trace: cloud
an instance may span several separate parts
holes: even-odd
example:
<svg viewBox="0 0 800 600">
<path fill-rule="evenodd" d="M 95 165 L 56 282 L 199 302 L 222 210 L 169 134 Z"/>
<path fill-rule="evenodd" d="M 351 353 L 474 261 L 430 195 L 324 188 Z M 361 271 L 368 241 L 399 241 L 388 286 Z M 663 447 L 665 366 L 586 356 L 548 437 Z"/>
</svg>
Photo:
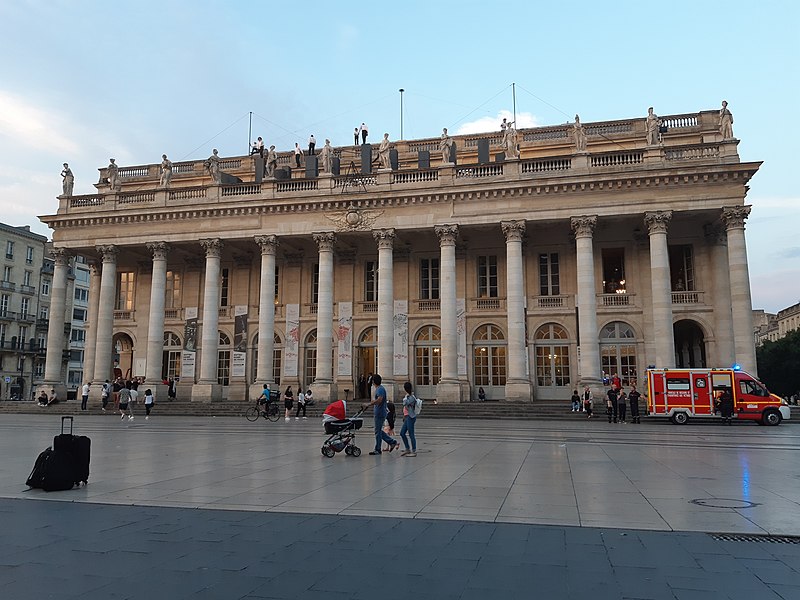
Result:
<svg viewBox="0 0 800 600">
<path fill-rule="evenodd" d="M 498 132 L 503 118 L 509 121 L 513 121 L 513 112 L 506 110 L 500 110 L 496 117 L 488 116 L 460 125 L 456 133 L 458 135 L 463 135 L 488 132 Z M 540 125 L 537 118 L 531 113 L 524 112 L 516 114 L 516 129 L 535 127 Z"/>
<path fill-rule="evenodd" d="M 56 152 L 69 155 L 78 152 L 79 146 L 60 132 L 68 128 L 67 119 L 56 111 L 35 107 L 25 100 L 6 91 L 0 90 L 0 136 L 5 136 L 14 144 Z"/>
</svg>

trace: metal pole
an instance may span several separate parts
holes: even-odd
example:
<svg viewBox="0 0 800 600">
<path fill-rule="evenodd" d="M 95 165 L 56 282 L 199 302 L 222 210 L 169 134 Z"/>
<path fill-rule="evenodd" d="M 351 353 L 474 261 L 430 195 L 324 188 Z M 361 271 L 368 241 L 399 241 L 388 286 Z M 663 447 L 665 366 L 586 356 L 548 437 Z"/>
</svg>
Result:
<svg viewBox="0 0 800 600">
<path fill-rule="evenodd" d="M 250 111 L 249 114 L 249 123 L 248 136 L 247 149 L 246 153 L 250 153 L 250 146 L 252 139 L 252 111 Z"/>
<path fill-rule="evenodd" d="M 519 129 L 518 123 L 517 125 L 516 123 L 516 105 L 515 88 L 515 84 L 516 83 L 512 82 L 512 90 L 513 112 L 513 121 L 515 124 L 515 129 Z"/>
<path fill-rule="evenodd" d="M 400 139 L 402 140 L 404 139 L 403 130 L 403 94 L 405 90 L 402 88 L 399 89 L 400 95 Z"/>
</svg>

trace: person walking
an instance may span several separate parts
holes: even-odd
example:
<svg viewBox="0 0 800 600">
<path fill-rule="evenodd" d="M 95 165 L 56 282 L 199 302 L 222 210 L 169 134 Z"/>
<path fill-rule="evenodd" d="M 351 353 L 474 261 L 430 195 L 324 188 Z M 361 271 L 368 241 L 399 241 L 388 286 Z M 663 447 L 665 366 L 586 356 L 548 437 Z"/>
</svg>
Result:
<svg viewBox="0 0 800 600">
<path fill-rule="evenodd" d="M 109 380 L 105 380 L 102 389 L 101 396 L 102 408 L 102 412 L 106 412 L 106 408 L 109 400 L 109 397 L 112 392 L 112 387 Z"/>
<path fill-rule="evenodd" d="M 610 422 L 611 424 L 613 416 L 613 422 L 617 424 L 617 408 L 618 392 L 616 386 L 612 385 L 607 393 L 606 410 L 609 424 Z"/>
<path fill-rule="evenodd" d="M 296 142 L 294 150 L 295 161 L 296 163 L 296 167 L 299 168 L 301 167 L 302 155 L 302 151 L 300 147 L 299 148 L 299 143 Z"/>
<path fill-rule="evenodd" d="M 168 398 L 170 402 L 176 399 L 176 385 L 177 383 L 174 378 L 170 377 L 168 381 Z"/>
<path fill-rule="evenodd" d="M 292 389 L 289 385 L 284 392 L 285 419 L 287 423 L 290 419 L 291 413 L 293 407 L 294 399 Z"/>
<path fill-rule="evenodd" d="M 417 416 L 416 409 L 416 404 L 417 400 L 414 394 L 411 381 L 404 382 L 404 389 L 406 394 L 403 400 L 403 406 L 404 418 L 400 433 L 405 449 L 400 456 L 412 457 L 416 457 L 416 447 L 415 424 Z M 410 438 L 411 445 L 409 447 L 409 442 L 408 438 Z"/>
<path fill-rule="evenodd" d="M 394 403 L 391 400 L 387 400 L 387 411 L 386 424 L 384 430 L 388 436 L 392 437 L 396 435 L 394 429 L 395 422 L 396 418 L 396 412 Z M 391 450 L 388 446 L 384 450 Z"/>
<path fill-rule="evenodd" d="M 723 423 L 730 425 L 732 425 L 732 419 L 734 412 L 734 406 L 733 397 L 730 388 L 725 388 L 720 396 L 720 400 L 719 404 L 720 408 L 720 413 L 723 419 Z"/>
<path fill-rule="evenodd" d="M 306 414 L 306 396 L 301 389 L 298 393 L 298 400 L 296 412 L 295 416 L 295 420 L 299 420 L 300 414 L 302 410 L 304 420 L 307 419 Z"/>
<path fill-rule="evenodd" d="M 382 455 L 382 442 L 387 442 L 390 453 L 397 447 L 398 442 L 390 437 L 384 432 L 383 427 L 388 411 L 387 404 L 387 394 L 385 388 L 381 385 L 382 379 L 380 375 L 376 373 L 372 377 L 372 383 L 375 387 L 374 397 L 370 403 L 363 405 L 364 411 L 371 406 L 373 407 L 375 442 L 374 450 L 369 453 L 371 455 Z"/>
<path fill-rule="evenodd" d="M 133 420 L 133 414 L 126 415 L 126 411 L 128 411 L 129 403 L 131 397 L 130 390 L 127 386 L 122 386 L 119 391 L 118 394 L 119 401 L 118 406 L 119 411 L 121 415 L 121 420 L 124 420 L 127 415 L 129 420 Z"/>
<path fill-rule="evenodd" d="M 149 388 L 145 390 L 144 402 L 146 413 L 145 419 L 148 420 L 154 403 L 154 398 L 152 392 Z"/>
<path fill-rule="evenodd" d="M 129 381 L 127 386 L 130 390 L 129 413 L 129 420 L 133 420 L 134 416 L 133 409 L 138 400 L 139 393 L 138 392 L 138 383 L 137 379 L 132 381 Z"/>
<path fill-rule="evenodd" d="M 81 409 L 83 411 L 87 410 L 87 407 L 90 389 L 90 384 L 88 381 L 83 384 L 82 388 L 82 392 Z"/>
<path fill-rule="evenodd" d="M 581 399 L 578 393 L 576 388 L 573 392 L 571 399 L 572 412 L 579 412 L 580 410 Z"/>
<path fill-rule="evenodd" d="M 629 402 L 630 406 L 630 414 L 631 422 L 636 424 L 640 424 L 639 402 L 641 395 L 636 388 L 636 384 L 632 382 L 631 386 L 631 390 L 628 395 Z"/>
<path fill-rule="evenodd" d="M 623 424 L 626 423 L 627 399 L 627 395 L 624 390 L 620 390 L 617 398 L 617 402 L 619 422 Z"/>
</svg>

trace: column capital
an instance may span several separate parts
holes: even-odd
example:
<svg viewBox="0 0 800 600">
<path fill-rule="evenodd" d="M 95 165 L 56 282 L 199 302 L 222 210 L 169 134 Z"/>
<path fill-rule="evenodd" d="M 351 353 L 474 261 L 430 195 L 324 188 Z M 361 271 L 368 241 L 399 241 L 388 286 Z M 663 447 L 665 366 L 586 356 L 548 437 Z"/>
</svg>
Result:
<svg viewBox="0 0 800 600">
<path fill-rule="evenodd" d="M 317 245 L 320 252 L 326 252 L 324 251 L 332 252 L 335 241 L 335 232 L 321 232 L 319 233 L 312 233 L 312 237 Z"/>
<path fill-rule="evenodd" d="M 373 237 L 377 244 L 379 249 L 392 249 L 395 238 L 395 229 L 391 228 L 386 229 L 381 229 L 373 230 Z"/>
<path fill-rule="evenodd" d="M 169 249 L 169 245 L 165 242 L 152 242 L 150 243 L 146 243 L 146 246 L 153 256 L 153 260 L 166 260 Z"/>
<path fill-rule="evenodd" d="M 452 224 L 440 225 L 434 226 L 434 231 L 439 239 L 440 246 L 455 246 L 458 235 L 458 225 Z"/>
<path fill-rule="evenodd" d="M 213 257 L 220 258 L 222 251 L 224 245 L 221 239 L 217 238 L 211 239 L 203 239 L 199 240 L 200 245 L 205 249 L 207 258 Z"/>
<path fill-rule="evenodd" d="M 522 242 L 526 229 L 526 222 L 523 220 L 519 220 L 515 221 L 501 221 L 501 228 L 506 240 L 506 243 L 511 242 Z"/>
<path fill-rule="evenodd" d="M 267 255 L 276 255 L 279 242 L 276 235 L 262 235 L 254 237 L 254 241 L 260 247 L 262 256 Z"/>
<path fill-rule="evenodd" d="M 584 216 L 571 217 L 570 224 L 576 238 L 589 237 L 591 238 L 597 223 L 597 215 L 582 215 Z"/>
<path fill-rule="evenodd" d="M 727 230 L 738 229 L 744 229 L 745 225 L 743 224 L 750 214 L 752 206 L 748 205 L 744 205 L 740 206 L 722 207 L 722 217 L 725 222 L 726 228 Z"/>
<path fill-rule="evenodd" d="M 667 211 L 660 211 L 646 212 L 644 218 L 644 222 L 648 228 L 650 235 L 661 233 L 666 234 L 670 222 L 672 217 L 673 212 L 669 210 Z"/>
<path fill-rule="evenodd" d="M 116 245 L 101 245 L 96 247 L 97 252 L 101 255 L 102 261 L 104 263 L 115 263 L 116 261 L 118 250 Z"/>
<path fill-rule="evenodd" d="M 71 256 L 67 249 L 63 248 L 54 247 L 50 252 L 50 254 L 54 259 L 56 265 L 64 266 L 67 265 L 69 260 Z"/>
</svg>

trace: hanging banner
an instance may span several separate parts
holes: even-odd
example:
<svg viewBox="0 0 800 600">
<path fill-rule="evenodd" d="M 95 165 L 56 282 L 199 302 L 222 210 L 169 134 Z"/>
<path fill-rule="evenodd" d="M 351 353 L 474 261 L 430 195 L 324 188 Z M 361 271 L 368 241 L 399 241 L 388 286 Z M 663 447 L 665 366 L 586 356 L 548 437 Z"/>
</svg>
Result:
<svg viewBox="0 0 800 600">
<path fill-rule="evenodd" d="M 467 375 L 466 345 L 466 306 L 464 298 L 457 298 L 457 340 L 458 376 Z"/>
<path fill-rule="evenodd" d="M 286 304 L 286 339 L 284 347 L 283 376 L 289 378 L 295 378 L 298 376 L 299 342 L 299 304 Z"/>
<path fill-rule="evenodd" d="M 393 371 L 395 376 L 408 376 L 408 300 L 394 300 L 394 306 L 393 329 Z"/>
<path fill-rule="evenodd" d="M 353 309 L 352 302 L 338 302 L 338 321 L 337 338 L 338 342 L 337 355 L 337 375 L 342 376 L 352 376 L 352 331 Z"/>
<path fill-rule="evenodd" d="M 181 377 L 184 382 L 193 382 L 195 374 L 195 366 L 197 342 L 198 307 L 186 307 L 185 312 L 184 345 L 181 355 Z"/>
<path fill-rule="evenodd" d="M 248 305 L 236 305 L 234 308 L 234 346 L 232 356 L 232 364 L 231 377 L 245 377 L 247 341 L 247 321 Z"/>
</svg>

